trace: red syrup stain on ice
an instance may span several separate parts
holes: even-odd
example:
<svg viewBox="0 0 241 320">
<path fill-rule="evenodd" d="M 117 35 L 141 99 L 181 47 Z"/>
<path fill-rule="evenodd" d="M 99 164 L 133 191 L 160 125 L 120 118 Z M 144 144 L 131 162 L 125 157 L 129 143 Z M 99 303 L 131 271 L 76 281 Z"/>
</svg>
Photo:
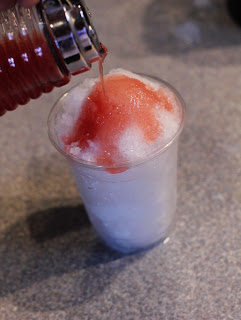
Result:
<svg viewBox="0 0 241 320">
<path fill-rule="evenodd" d="M 163 128 L 155 115 L 155 111 L 157 105 L 171 112 L 173 108 L 162 88 L 155 90 L 151 87 L 146 85 L 137 79 L 129 77 L 123 74 L 113 74 L 104 77 L 104 83 L 105 91 L 103 91 L 103 87 L 100 81 L 95 85 L 90 93 L 83 103 L 81 108 L 81 112 L 71 132 L 66 136 L 62 137 L 67 152 L 70 152 L 72 142 L 82 150 L 89 148 L 90 141 L 98 144 L 99 148 L 99 152 L 95 155 L 95 159 L 98 164 L 108 167 L 106 171 L 113 173 L 122 172 L 129 168 L 112 168 L 126 161 L 126 160 L 120 152 L 118 148 L 118 142 L 124 131 L 131 126 L 135 125 L 142 131 L 144 138 L 148 143 L 152 144 L 162 133 Z"/>
</svg>

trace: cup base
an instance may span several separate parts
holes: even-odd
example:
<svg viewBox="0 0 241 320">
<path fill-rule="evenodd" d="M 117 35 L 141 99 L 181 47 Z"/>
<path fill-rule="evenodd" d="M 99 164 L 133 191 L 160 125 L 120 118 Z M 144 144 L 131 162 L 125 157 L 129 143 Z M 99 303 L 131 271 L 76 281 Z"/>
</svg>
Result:
<svg viewBox="0 0 241 320">
<path fill-rule="evenodd" d="M 170 237 L 168 236 L 166 236 L 162 238 L 153 243 L 146 246 L 140 247 L 136 248 L 138 247 L 132 248 L 134 247 L 129 247 L 119 246 L 109 242 L 108 243 L 101 238 L 99 236 L 100 241 L 106 246 L 114 250 L 124 254 L 135 254 L 141 252 L 148 251 L 159 245 L 160 245 L 165 242 L 166 239 Z"/>
<path fill-rule="evenodd" d="M 124 241 L 120 239 L 116 240 L 111 240 L 109 239 L 107 240 L 100 236 L 96 230 L 95 231 L 100 242 L 104 244 L 107 247 L 124 254 L 133 254 L 150 250 L 157 246 L 162 244 L 166 242 L 173 230 L 175 225 L 175 218 L 174 220 L 171 224 L 166 230 L 165 234 L 164 234 L 157 240 L 156 240 L 145 245 L 131 244 L 131 241 L 126 240 L 126 243 L 124 246 L 123 243 Z M 130 242 L 128 246 L 127 242 Z"/>
</svg>

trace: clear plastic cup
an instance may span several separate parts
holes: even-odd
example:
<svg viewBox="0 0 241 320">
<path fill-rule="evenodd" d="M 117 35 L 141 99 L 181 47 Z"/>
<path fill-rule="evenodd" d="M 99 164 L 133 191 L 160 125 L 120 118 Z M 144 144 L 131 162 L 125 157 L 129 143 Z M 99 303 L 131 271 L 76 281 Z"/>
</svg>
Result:
<svg viewBox="0 0 241 320">
<path fill-rule="evenodd" d="M 165 240 L 173 227 L 175 219 L 176 205 L 176 196 L 177 156 L 178 138 L 182 130 L 185 116 L 185 106 L 182 98 L 178 92 L 169 84 L 159 79 L 145 75 L 146 78 L 152 81 L 161 83 L 161 85 L 171 90 L 180 109 L 180 125 L 173 137 L 152 154 L 147 157 L 132 163 L 129 162 L 117 164 L 115 169 L 124 168 L 128 168 L 124 172 L 116 173 L 111 173 L 107 171 L 108 167 L 95 165 L 78 159 L 66 152 L 63 148 L 63 143 L 60 138 L 56 126 L 59 117 L 63 111 L 63 107 L 68 97 L 71 93 L 73 89 L 60 98 L 54 106 L 49 116 L 48 123 L 50 140 L 58 151 L 66 157 L 75 180 L 78 189 L 90 220 L 99 237 L 110 247 L 117 250 L 125 253 L 129 253 L 147 249 Z"/>
</svg>

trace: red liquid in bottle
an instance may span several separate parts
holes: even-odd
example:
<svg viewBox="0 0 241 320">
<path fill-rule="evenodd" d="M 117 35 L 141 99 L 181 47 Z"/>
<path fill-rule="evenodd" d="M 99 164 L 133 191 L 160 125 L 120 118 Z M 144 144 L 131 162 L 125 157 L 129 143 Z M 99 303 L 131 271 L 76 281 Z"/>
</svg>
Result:
<svg viewBox="0 0 241 320">
<path fill-rule="evenodd" d="M 33 32 L 29 35 L 25 35 L 19 34 L 16 38 L 10 39 L 6 36 L 2 39 L 0 46 L 0 116 L 6 112 L 16 109 L 17 106 L 26 104 L 31 99 L 36 99 L 43 93 L 51 92 L 54 87 L 63 86 L 69 82 L 70 78 L 67 71 L 63 72 L 59 69 L 44 37 L 40 32 Z"/>
</svg>

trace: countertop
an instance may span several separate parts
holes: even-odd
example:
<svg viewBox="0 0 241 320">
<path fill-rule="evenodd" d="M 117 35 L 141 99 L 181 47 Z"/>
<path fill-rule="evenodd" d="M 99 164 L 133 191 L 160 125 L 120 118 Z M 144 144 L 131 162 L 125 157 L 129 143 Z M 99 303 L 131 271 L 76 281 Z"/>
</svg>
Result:
<svg viewBox="0 0 241 320">
<path fill-rule="evenodd" d="M 177 224 L 168 242 L 146 252 L 132 255 L 124 255 L 108 249 L 99 243 L 91 227 L 65 160 L 52 146 L 48 138 L 46 121 L 53 103 L 68 89 L 84 79 L 97 73 L 97 65 L 89 72 L 73 78 L 70 84 L 5 115 L 0 122 L 0 320 L 86 320 L 127 320 L 131 319 L 184 320 L 237 320 L 241 319 L 241 29 L 233 23 L 227 12 L 224 1 L 213 1 L 105 0 L 100 1 L 88 0 L 88 4 L 100 39 L 109 48 L 109 55 L 104 66 L 105 72 L 113 68 L 120 67 L 161 77 L 176 87 L 182 95 L 187 105 L 187 120 L 179 142 Z"/>
</svg>

